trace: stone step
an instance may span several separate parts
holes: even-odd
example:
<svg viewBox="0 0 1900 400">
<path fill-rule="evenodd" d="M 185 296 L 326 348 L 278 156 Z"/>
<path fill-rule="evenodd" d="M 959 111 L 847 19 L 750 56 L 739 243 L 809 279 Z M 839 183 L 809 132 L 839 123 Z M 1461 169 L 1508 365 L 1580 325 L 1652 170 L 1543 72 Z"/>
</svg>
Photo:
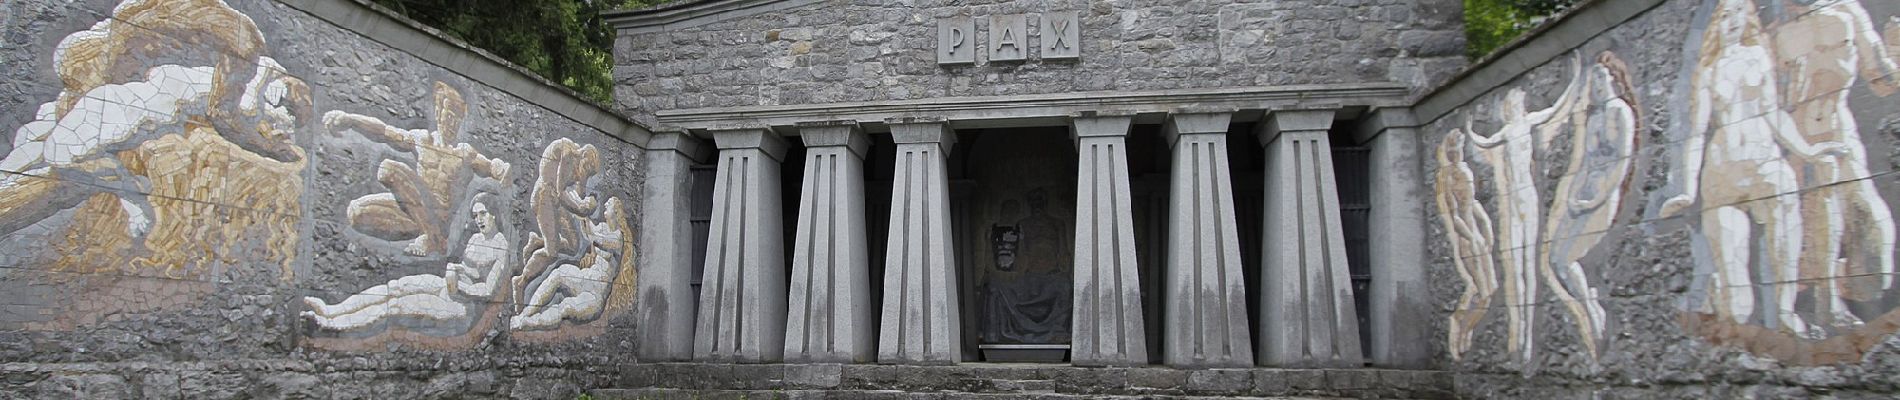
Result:
<svg viewBox="0 0 1900 400">
<path fill-rule="evenodd" d="M 1239 399 L 1302 400 L 1329 400 L 1344 399 L 1337 397 L 1258 397 L 1147 395 L 1129 396 L 1041 393 L 910 392 L 890 390 L 710 390 L 651 388 L 635 389 L 599 389 L 588 392 L 593 399 L 604 400 L 692 399 L 699 400 L 782 400 L 829 399 L 854 400 L 954 400 L 971 399 L 994 400 L 1026 399 L 1047 400 L 1078 399 L 1152 399 L 1186 400 Z"/>
<path fill-rule="evenodd" d="M 1279 369 L 1261 368 L 1185 370 L 1162 367 L 1112 368 L 1088 368 L 1048 364 L 967 364 L 951 366 L 914 366 L 859 364 L 744 364 L 658 363 L 624 368 L 613 389 L 675 389 L 691 391 L 800 391 L 870 393 L 961 393 L 965 394 L 1119 396 L 1218 396 L 1416 399 L 1453 399 L 1451 374 L 1441 371 L 1358 369 Z"/>
</svg>

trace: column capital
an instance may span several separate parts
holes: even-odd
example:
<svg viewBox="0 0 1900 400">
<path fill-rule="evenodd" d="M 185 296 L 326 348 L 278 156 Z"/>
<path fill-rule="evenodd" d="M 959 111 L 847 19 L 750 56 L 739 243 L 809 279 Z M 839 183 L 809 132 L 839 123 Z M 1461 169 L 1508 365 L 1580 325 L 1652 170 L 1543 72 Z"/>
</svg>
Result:
<svg viewBox="0 0 1900 400">
<path fill-rule="evenodd" d="M 1100 115 L 1093 113 L 1072 115 L 1070 129 L 1071 139 L 1079 143 L 1082 139 L 1097 137 L 1122 138 L 1128 135 L 1132 122 L 1132 115 Z"/>
<path fill-rule="evenodd" d="M 1317 131 L 1324 132 L 1330 130 L 1336 110 L 1332 109 L 1306 109 L 1302 110 L 1278 110 L 1270 111 L 1256 129 L 1256 135 L 1263 146 L 1270 143 L 1286 132 L 1304 132 Z"/>
<path fill-rule="evenodd" d="M 666 132 L 655 132 L 645 148 L 649 151 L 671 151 L 679 153 L 694 163 L 705 163 L 710 161 L 713 152 L 703 141 L 680 131 L 670 131 Z"/>
<path fill-rule="evenodd" d="M 1369 112 L 1360 119 L 1360 123 L 1353 129 L 1352 138 L 1355 145 L 1362 145 L 1370 142 L 1378 136 L 1388 131 L 1399 132 L 1415 132 L 1419 124 L 1409 108 L 1381 108 Z"/>
<path fill-rule="evenodd" d="M 757 148 L 776 161 L 782 161 L 788 149 L 787 143 L 776 133 L 768 129 L 760 128 L 744 128 L 740 129 L 720 130 L 710 131 L 717 148 L 721 150 Z"/>
<path fill-rule="evenodd" d="M 1164 133 L 1171 148 L 1178 141 L 1181 135 L 1201 134 L 1225 134 L 1231 121 L 1232 112 L 1179 112 L 1170 114 Z"/>
<path fill-rule="evenodd" d="M 860 158 L 864 158 L 871 146 L 870 140 L 855 121 L 844 120 L 830 121 L 802 122 L 797 124 L 802 141 L 808 148 L 838 146 L 847 147 L 850 152 Z"/>
<path fill-rule="evenodd" d="M 954 130 L 949 129 L 948 124 L 939 119 L 926 122 L 916 122 L 911 119 L 897 120 L 886 120 L 890 127 L 894 144 L 938 144 L 942 150 L 946 153 L 953 149 L 957 138 Z"/>
</svg>

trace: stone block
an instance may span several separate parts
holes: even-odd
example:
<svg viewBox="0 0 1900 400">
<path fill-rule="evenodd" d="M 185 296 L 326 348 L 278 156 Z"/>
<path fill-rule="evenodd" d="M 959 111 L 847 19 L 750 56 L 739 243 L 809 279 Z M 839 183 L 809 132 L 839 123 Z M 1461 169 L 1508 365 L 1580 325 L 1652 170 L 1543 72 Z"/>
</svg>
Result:
<svg viewBox="0 0 1900 400">
<path fill-rule="evenodd" d="M 1126 373 L 1129 385 L 1136 388 L 1179 389 L 1187 384 L 1189 371 L 1164 368 L 1129 368 Z"/>
<path fill-rule="evenodd" d="M 1246 392 L 1252 388 L 1252 376 L 1251 371 L 1243 369 L 1208 369 L 1190 371 L 1184 388 L 1192 394 L 1230 395 Z"/>
<path fill-rule="evenodd" d="M 789 364 L 784 366 L 784 380 L 787 388 L 796 389 L 821 388 L 825 389 L 836 388 L 841 385 L 843 376 L 843 366 L 836 364 Z"/>
</svg>

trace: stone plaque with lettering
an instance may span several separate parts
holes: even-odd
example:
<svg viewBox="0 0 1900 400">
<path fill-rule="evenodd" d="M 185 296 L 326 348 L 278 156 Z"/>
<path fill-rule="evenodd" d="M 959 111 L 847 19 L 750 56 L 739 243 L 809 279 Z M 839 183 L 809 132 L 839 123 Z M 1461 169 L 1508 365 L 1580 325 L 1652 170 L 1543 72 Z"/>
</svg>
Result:
<svg viewBox="0 0 1900 400">
<path fill-rule="evenodd" d="M 956 64 L 971 64 L 975 62 L 975 56 L 977 51 L 974 19 L 967 16 L 946 17 L 938 20 L 937 58 L 939 65 Z"/>
<path fill-rule="evenodd" d="M 1046 60 L 1059 59 L 1075 59 L 1080 57 L 1080 28 L 1078 14 L 1072 11 L 1065 12 L 1051 12 L 1042 14 L 1039 35 L 1039 42 L 1041 58 Z"/>
<path fill-rule="evenodd" d="M 1029 43 L 1026 36 L 1026 24 L 1024 14 L 1010 14 L 1008 15 L 991 15 L 988 40 L 989 61 L 1018 61 L 1026 59 L 1028 55 L 1027 47 Z"/>
</svg>

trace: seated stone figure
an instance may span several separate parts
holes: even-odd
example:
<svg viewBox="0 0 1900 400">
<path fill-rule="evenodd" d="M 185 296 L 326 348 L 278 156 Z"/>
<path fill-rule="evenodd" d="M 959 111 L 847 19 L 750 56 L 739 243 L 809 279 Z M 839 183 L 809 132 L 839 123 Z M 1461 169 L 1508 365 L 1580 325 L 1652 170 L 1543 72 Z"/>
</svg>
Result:
<svg viewBox="0 0 1900 400">
<path fill-rule="evenodd" d="M 985 287 L 982 341 L 993 344 L 1045 344 L 1068 343 L 1070 339 L 1072 304 L 1072 280 L 1070 264 L 1068 229 L 1062 221 L 1047 212 L 1047 196 L 1043 190 L 1037 189 L 1028 193 L 1029 215 L 1010 226 L 992 226 L 992 242 L 995 253 L 995 271 L 990 271 Z M 1014 201 L 1008 201 L 1004 207 L 1012 208 Z"/>
</svg>

